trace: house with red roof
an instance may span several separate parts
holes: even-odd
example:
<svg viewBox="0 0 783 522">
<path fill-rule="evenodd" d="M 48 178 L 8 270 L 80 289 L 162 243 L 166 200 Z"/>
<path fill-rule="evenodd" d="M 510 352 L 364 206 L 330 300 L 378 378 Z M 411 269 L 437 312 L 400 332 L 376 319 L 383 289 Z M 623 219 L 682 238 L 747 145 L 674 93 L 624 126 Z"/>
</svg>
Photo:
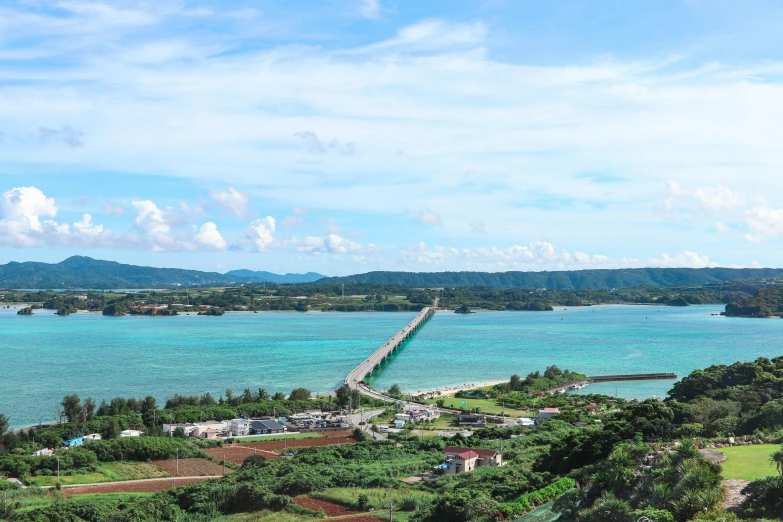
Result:
<svg viewBox="0 0 783 522">
<path fill-rule="evenodd" d="M 435 468 L 445 474 L 454 474 L 473 471 L 476 467 L 493 466 L 502 466 L 502 455 L 494 450 L 452 447 L 447 447 L 442 450 L 445 456 L 445 462 Z"/>
</svg>

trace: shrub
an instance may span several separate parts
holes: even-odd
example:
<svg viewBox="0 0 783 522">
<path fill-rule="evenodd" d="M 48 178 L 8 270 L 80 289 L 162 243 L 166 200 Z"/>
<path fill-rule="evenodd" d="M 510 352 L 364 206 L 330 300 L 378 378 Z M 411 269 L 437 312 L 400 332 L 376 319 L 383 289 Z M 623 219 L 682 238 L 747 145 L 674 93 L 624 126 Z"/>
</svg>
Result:
<svg viewBox="0 0 783 522">
<path fill-rule="evenodd" d="M 746 495 L 746 514 L 756 517 L 767 518 L 779 518 L 783 517 L 783 480 L 779 477 L 768 477 L 750 483 L 742 490 L 742 494 Z"/>
</svg>

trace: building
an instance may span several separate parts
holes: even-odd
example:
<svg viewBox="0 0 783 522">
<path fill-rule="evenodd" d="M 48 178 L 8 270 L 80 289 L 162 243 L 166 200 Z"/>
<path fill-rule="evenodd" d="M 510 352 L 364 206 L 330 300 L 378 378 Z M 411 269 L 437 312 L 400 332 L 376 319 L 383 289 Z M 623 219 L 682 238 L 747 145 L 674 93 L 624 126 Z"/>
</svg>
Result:
<svg viewBox="0 0 783 522">
<path fill-rule="evenodd" d="M 138 430 L 125 430 L 120 433 L 119 437 L 139 437 L 144 433 Z"/>
<path fill-rule="evenodd" d="M 559 408 L 543 408 L 545 409 L 539 410 L 538 415 L 536 420 L 540 422 L 541 421 L 548 420 L 554 416 L 560 413 Z"/>
<path fill-rule="evenodd" d="M 445 462 L 435 468 L 445 474 L 454 474 L 473 471 L 476 467 L 495 466 L 502 466 L 502 458 L 501 454 L 493 450 L 474 449 L 470 448 L 447 447 L 442 450 L 445 456 Z"/>
<path fill-rule="evenodd" d="M 402 408 L 402 413 L 409 413 L 414 415 L 417 419 L 421 418 L 430 420 L 439 418 L 440 413 L 439 412 L 437 406 L 433 405 L 407 404 Z"/>
<path fill-rule="evenodd" d="M 81 436 L 82 437 L 77 437 L 67 440 L 63 442 L 63 446 L 67 448 L 71 448 L 83 445 L 85 441 L 85 437 Z"/>
<path fill-rule="evenodd" d="M 459 414 L 459 426 L 468 426 L 478 428 L 486 428 L 486 416 L 478 414 Z"/>
<path fill-rule="evenodd" d="M 285 427 L 276 421 L 271 419 L 269 420 L 255 420 L 250 422 L 250 434 L 255 435 L 260 435 L 284 433 Z"/>
<path fill-rule="evenodd" d="M 163 433 L 171 436 L 178 428 L 182 428 L 184 432 L 185 436 L 191 436 L 194 431 L 196 427 L 194 424 L 188 423 L 172 423 L 168 424 L 163 424 L 162 429 Z"/>
<path fill-rule="evenodd" d="M 535 426 L 535 421 L 531 418 L 512 418 L 503 424 L 499 424 L 495 427 L 500 428 L 524 427 L 529 426 Z"/>
<path fill-rule="evenodd" d="M 250 430 L 250 419 L 232 419 L 230 422 L 230 436 L 244 436 L 249 434 Z"/>
</svg>

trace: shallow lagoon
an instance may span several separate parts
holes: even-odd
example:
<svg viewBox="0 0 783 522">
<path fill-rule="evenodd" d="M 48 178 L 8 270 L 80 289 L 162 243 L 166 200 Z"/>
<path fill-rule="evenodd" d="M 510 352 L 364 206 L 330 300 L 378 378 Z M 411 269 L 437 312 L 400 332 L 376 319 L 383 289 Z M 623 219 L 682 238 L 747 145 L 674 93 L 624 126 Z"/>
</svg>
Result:
<svg viewBox="0 0 783 522">
<path fill-rule="evenodd" d="M 189 316 L 167 317 L 110 317 L 82 313 L 60 318 L 51 311 L 39 311 L 31 317 L 15 316 L 15 310 L 0 311 L 0 411 L 9 416 L 14 427 L 38 422 L 40 414 L 45 421 L 53 418 L 55 402 L 68 393 L 101 398 L 154 395 L 161 400 L 176 393 L 221 395 L 227 387 L 239 392 L 246 387 L 288 392 L 299 385 L 324 393 L 339 385 L 346 373 L 414 317 L 415 313 L 230 313 L 220 317 Z M 783 320 L 716 317 L 723 306 L 662 307 L 636 306 L 600 306 L 541 312 L 481 312 L 469 315 L 438 312 L 371 381 L 381 390 L 397 382 L 404 390 L 419 390 L 507 378 L 513 373 L 523 375 L 551 364 L 591 374 L 674 372 L 681 376 L 711 364 L 783 355 Z M 591 385 L 582 392 L 600 392 L 629 397 L 664 396 L 672 381 L 645 381 L 630 383 Z"/>
</svg>

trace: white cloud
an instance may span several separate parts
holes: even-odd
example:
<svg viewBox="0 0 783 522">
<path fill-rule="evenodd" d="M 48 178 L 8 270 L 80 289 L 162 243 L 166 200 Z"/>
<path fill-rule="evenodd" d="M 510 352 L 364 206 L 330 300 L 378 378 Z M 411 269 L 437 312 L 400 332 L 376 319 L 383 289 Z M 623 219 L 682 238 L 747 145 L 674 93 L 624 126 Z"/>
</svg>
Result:
<svg viewBox="0 0 783 522">
<path fill-rule="evenodd" d="M 56 217 L 57 211 L 54 199 L 48 197 L 36 187 L 18 187 L 4 192 L 0 201 L 0 242 L 17 247 L 56 246 L 82 246 L 86 247 L 111 246 L 115 237 L 111 232 L 104 230 L 103 226 L 93 224 L 91 214 L 82 214 L 82 220 L 71 225 L 50 220 L 41 220 L 42 217 Z"/>
<path fill-rule="evenodd" d="M 106 204 L 104 208 L 104 213 L 108 215 L 117 216 L 122 216 L 125 211 L 124 207 L 120 206 L 115 206 L 111 204 Z"/>
<path fill-rule="evenodd" d="M 205 222 L 200 228 L 197 234 L 193 237 L 196 244 L 206 249 L 218 250 L 222 250 L 226 248 L 227 244 L 218 230 L 216 224 L 212 222 Z"/>
<path fill-rule="evenodd" d="M 475 221 L 470 223 L 470 230 L 472 234 L 479 235 L 483 235 L 487 233 L 486 227 L 485 223 L 479 221 Z"/>
<path fill-rule="evenodd" d="M 60 130 L 44 127 L 39 127 L 37 133 L 39 142 L 44 144 L 53 143 L 61 143 L 73 148 L 78 148 L 83 146 L 83 142 L 81 140 L 82 133 L 79 131 L 69 126 L 64 126 Z"/>
<path fill-rule="evenodd" d="M 266 252 L 273 243 L 276 224 L 275 218 L 268 216 L 266 217 L 257 219 L 251 222 L 246 229 L 245 234 L 246 238 L 250 241 L 255 251 L 262 252 Z"/>
<path fill-rule="evenodd" d="M 290 240 L 291 244 L 295 245 L 295 251 L 303 253 L 311 253 L 323 251 L 326 243 L 323 238 L 312 236 L 308 236 L 300 240 L 293 238 Z"/>
<path fill-rule="evenodd" d="M 212 190 L 210 194 L 214 202 L 223 210 L 232 214 L 237 217 L 244 217 L 247 212 L 247 206 L 250 198 L 249 194 L 238 191 L 233 187 L 229 187 L 227 191 Z"/>
<path fill-rule="evenodd" d="M 339 139 L 335 138 L 327 142 L 321 140 L 314 131 L 305 130 L 294 133 L 294 137 L 301 139 L 305 144 L 306 150 L 313 154 L 324 154 L 330 151 L 335 151 L 344 155 L 353 155 L 356 151 L 356 145 L 352 142 L 343 143 Z"/>
<path fill-rule="evenodd" d="M 355 52 L 367 52 L 383 50 L 400 50 L 417 51 L 468 47 L 477 45 L 484 40 L 487 30 L 486 26 L 480 21 L 469 23 L 452 24 L 445 20 L 436 18 L 430 18 L 404 27 L 399 30 L 396 36 L 388 40 L 369 45 Z"/>
<path fill-rule="evenodd" d="M 362 246 L 359 244 L 349 240 L 337 234 L 328 234 L 326 240 L 326 244 L 328 251 L 341 254 L 348 253 L 357 253 L 362 250 Z"/>
<path fill-rule="evenodd" d="M 364 18 L 371 19 L 376 19 L 380 18 L 380 14 L 381 8 L 380 0 L 361 0 L 360 12 Z"/>
<path fill-rule="evenodd" d="M 593 268 L 687 267 L 698 268 L 720 266 L 717 262 L 711 261 L 709 257 L 688 251 L 672 256 L 665 253 L 660 256 L 643 260 L 631 257 L 616 259 L 600 254 L 592 255 L 577 251 L 572 254 L 564 250 L 557 250 L 551 243 L 544 241 L 538 241 L 523 245 L 513 245 L 505 248 L 495 247 L 463 248 L 447 247 L 436 245 L 432 247 L 423 242 L 403 250 L 401 261 L 403 265 L 434 266 L 444 270 L 488 270 L 493 271 L 516 270 L 565 270 Z"/>
<path fill-rule="evenodd" d="M 420 211 L 416 220 L 416 223 L 420 225 L 431 226 L 443 226 L 442 219 L 440 215 L 425 208 Z"/>
</svg>

